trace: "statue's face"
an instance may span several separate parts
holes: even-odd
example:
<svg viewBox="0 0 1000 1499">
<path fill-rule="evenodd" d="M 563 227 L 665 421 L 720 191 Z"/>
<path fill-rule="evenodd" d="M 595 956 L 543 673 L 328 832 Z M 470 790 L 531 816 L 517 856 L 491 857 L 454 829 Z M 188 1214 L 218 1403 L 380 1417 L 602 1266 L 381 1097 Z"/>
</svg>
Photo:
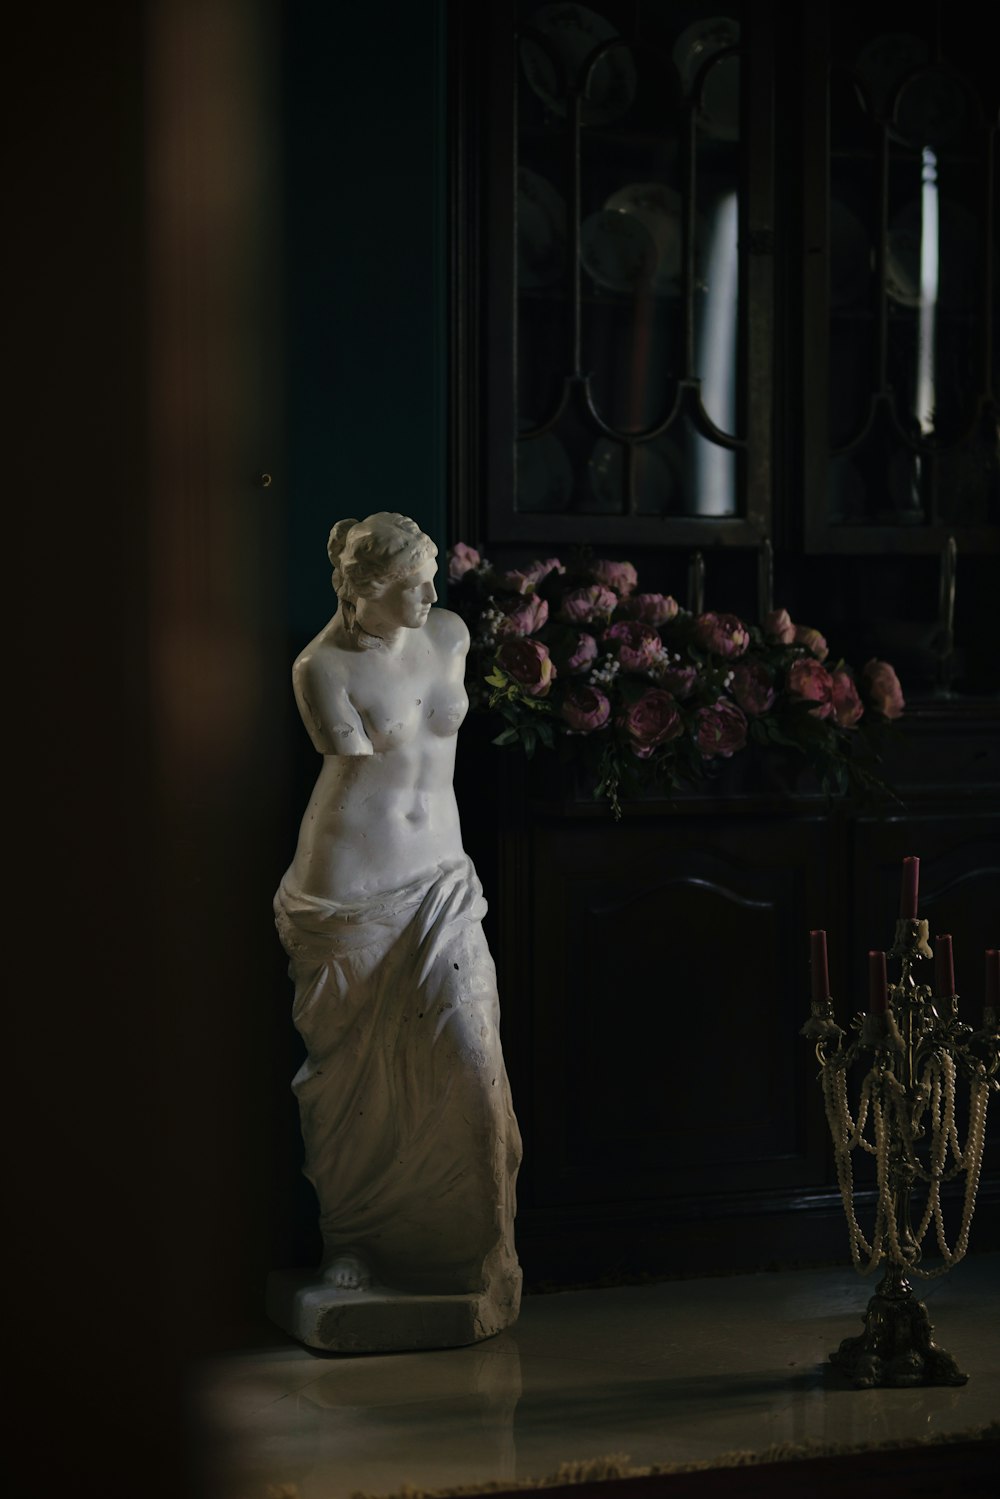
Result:
<svg viewBox="0 0 1000 1499">
<path fill-rule="evenodd" d="M 392 582 L 378 597 L 378 608 L 392 624 L 409 628 L 420 628 L 426 621 L 432 606 L 438 597 L 434 584 L 434 579 L 438 570 L 436 560 L 431 557 L 424 565 L 413 573 Z"/>
</svg>

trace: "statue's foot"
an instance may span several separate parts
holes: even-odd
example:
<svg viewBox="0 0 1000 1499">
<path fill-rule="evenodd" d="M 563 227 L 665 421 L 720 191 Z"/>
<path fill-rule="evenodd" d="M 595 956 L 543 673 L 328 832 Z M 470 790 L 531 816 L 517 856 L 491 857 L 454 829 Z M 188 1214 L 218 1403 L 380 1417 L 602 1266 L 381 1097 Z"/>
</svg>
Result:
<svg viewBox="0 0 1000 1499">
<path fill-rule="evenodd" d="M 339 1289 L 352 1290 L 364 1290 L 370 1288 L 372 1284 L 371 1272 L 361 1257 L 353 1252 L 341 1252 L 323 1266 L 323 1279 Z"/>
</svg>

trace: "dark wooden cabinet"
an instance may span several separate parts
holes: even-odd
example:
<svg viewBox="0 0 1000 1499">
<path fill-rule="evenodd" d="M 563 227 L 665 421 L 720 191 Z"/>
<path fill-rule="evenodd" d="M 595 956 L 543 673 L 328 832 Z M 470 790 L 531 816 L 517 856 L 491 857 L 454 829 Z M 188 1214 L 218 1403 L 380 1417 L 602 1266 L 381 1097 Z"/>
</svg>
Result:
<svg viewBox="0 0 1000 1499">
<path fill-rule="evenodd" d="M 752 549 L 773 542 L 778 604 L 816 626 L 859 667 L 873 655 L 896 663 L 910 706 L 888 743 L 885 773 L 903 799 L 874 811 L 826 800 L 780 759 L 744 754 L 695 794 L 629 806 L 620 825 L 544 758 L 529 767 L 466 729 L 459 786 L 468 839 L 491 900 L 508 1061 L 526 1144 L 518 1235 L 530 1280 L 743 1268 L 847 1254 L 815 1061 L 797 1032 L 808 1011 L 808 929 L 826 927 L 841 1018 L 863 1006 L 866 951 L 891 944 L 901 857 L 920 854 L 931 930 L 953 933 L 964 1015 L 979 1021 L 984 947 L 1000 940 L 1000 711 L 990 568 L 1000 544 L 996 388 L 998 265 L 994 239 L 997 73 L 943 3 L 731 7 L 603 0 L 590 6 L 511 3 L 453 9 L 451 539 L 478 543 L 496 564 L 586 547 L 634 562 L 646 586 L 682 595 L 691 550 L 707 559 L 707 606 L 753 617 L 766 596 Z M 973 1242 L 1000 1236 L 996 1117 Z M 709 330 L 714 319 L 729 383 L 723 412 Z M 958 554 L 958 583 L 939 563 L 951 536 Z"/>
<path fill-rule="evenodd" d="M 791 767 L 758 761 L 730 765 L 711 788 L 664 803 L 631 804 L 619 824 L 583 789 L 561 784 L 550 763 L 529 766 L 469 734 L 458 779 L 468 842 L 491 899 L 491 935 L 500 974 L 506 1054 L 526 1145 L 519 1196 L 519 1244 L 530 1281 L 543 1282 L 743 1269 L 847 1256 L 847 1242 L 815 1060 L 798 1030 L 808 1013 L 808 931 L 820 925 L 829 933 L 831 982 L 841 1023 L 866 1006 L 866 951 L 891 945 L 903 855 L 920 855 L 922 902 L 933 932 L 952 932 L 963 1019 L 981 1023 L 984 947 L 996 943 L 1000 918 L 1000 704 L 981 703 L 948 713 L 930 703 L 898 724 L 887 755 L 903 804 L 873 812 L 841 801 L 830 806 L 806 778 L 782 780 Z M 995 1108 L 972 1243 L 985 1247 L 1000 1241 L 1000 1112 Z"/>
</svg>

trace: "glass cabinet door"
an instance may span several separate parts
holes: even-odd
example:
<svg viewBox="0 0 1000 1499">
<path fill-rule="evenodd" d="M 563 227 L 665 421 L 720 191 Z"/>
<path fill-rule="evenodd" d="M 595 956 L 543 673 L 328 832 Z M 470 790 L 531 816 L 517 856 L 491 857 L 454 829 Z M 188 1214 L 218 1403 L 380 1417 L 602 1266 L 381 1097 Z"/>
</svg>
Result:
<svg viewBox="0 0 1000 1499">
<path fill-rule="evenodd" d="M 502 315 L 491 319 L 490 377 L 500 398 L 490 401 L 485 469 L 490 539 L 755 545 L 769 530 L 773 262 L 769 8 L 736 4 L 677 5 L 664 0 L 598 0 L 592 6 L 524 0 L 511 8 L 513 94 L 509 158 L 498 162 L 488 243 L 493 255 L 492 297 L 501 290 L 498 269 L 509 265 L 506 348 Z"/>
<path fill-rule="evenodd" d="M 817 551 L 938 550 L 952 534 L 966 547 L 996 547 L 1000 517 L 1000 434 L 996 398 L 998 268 L 994 224 L 996 114 L 1000 100 L 995 63 L 941 4 L 900 6 L 896 30 L 891 7 L 830 6 L 826 35 L 820 6 L 810 9 L 811 54 L 829 58 L 826 75 L 807 103 L 806 139 L 824 142 L 825 163 L 807 177 L 806 242 L 826 245 L 822 264 L 807 263 L 806 327 L 814 330 L 816 358 L 806 358 L 807 547 Z"/>
</svg>

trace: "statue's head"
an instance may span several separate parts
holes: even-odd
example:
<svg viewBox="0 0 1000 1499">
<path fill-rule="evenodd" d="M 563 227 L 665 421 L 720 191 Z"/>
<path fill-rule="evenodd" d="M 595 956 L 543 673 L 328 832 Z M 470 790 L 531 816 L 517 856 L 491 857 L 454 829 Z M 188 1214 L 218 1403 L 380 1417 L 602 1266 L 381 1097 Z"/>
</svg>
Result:
<svg viewBox="0 0 1000 1499">
<path fill-rule="evenodd" d="M 361 521 L 350 518 L 337 522 L 329 534 L 328 554 L 333 567 L 333 585 L 348 623 L 353 628 L 357 600 L 379 600 L 403 580 L 426 570 L 429 577 L 435 569 L 428 567 L 437 555 L 437 546 L 411 518 L 392 512 L 378 512 Z"/>
</svg>

